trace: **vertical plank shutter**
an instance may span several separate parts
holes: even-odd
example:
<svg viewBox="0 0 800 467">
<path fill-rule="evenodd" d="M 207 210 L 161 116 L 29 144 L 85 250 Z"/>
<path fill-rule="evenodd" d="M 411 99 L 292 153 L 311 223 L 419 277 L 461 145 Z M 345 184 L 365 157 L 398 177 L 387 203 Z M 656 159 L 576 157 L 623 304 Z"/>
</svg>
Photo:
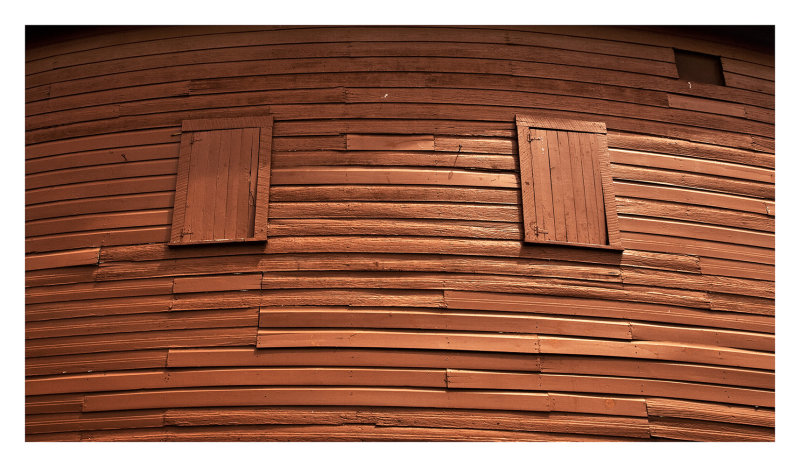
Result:
<svg viewBox="0 0 800 467">
<path fill-rule="evenodd" d="M 267 237 L 268 204 L 272 131 L 273 117 L 249 117 L 189 120 L 183 122 L 177 182 L 170 245 L 226 242 L 265 241 Z"/>
<path fill-rule="evenodd" d="M 566 120 L 517 115 L 517 122 L 524 236 L 525 242 L 564 244 L 621 249 L 620 239 L 609 162 L 605 124 L 601 122 Z"/>
</svg>

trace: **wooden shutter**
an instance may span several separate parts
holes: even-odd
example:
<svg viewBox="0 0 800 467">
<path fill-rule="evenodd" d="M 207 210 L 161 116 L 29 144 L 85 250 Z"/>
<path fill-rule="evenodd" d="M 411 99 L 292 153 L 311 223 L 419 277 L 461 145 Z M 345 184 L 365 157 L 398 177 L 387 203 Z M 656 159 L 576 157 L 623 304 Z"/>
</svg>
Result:
<svg viewBox="0 0 800 467">
<path fill-rule="evenodd" d="M 517 124 L 519 147 L 520 177 L 523 207 L 524 241 L 529 242 L 563 244 L 606 248 L 621 249 L 615 202 L 610 171 L 605 123 L 599 122 L 565 120 L 517 115 Z"/>
<path fill-rule="evenodd" d="M 267 240 L 267 224 L 272 128 L 273 117 L 247 117 L 192 120 L 183 121 L 179 164 L 170 245 L 228 242 L 263 241 Z"/>
</svg>

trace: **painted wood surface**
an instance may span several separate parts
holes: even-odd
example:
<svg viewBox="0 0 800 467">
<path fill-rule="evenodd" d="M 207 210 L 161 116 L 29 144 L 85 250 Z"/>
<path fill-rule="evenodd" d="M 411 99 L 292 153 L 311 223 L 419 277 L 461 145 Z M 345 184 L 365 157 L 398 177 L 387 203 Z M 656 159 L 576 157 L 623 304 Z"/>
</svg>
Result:
<svg viewBox="0 0 800 467">
<path fill-rule="evenodd" d="M 26 435 L 28 440 L 343 440 L 466 440 L 587 441 L 642 440 L 759 441 L 774 440 L 775 258 L 774 53 L 640 27 L 443 26 L 135 27 L 26 50 Z M 245 119 L 257 127 L 264 117 L 271 119 L 268 150 L 257 173 L 268 186 L 246 210 L 257 220 L 246 233 L 269 241 L 169 246 L 181 202 L 181 166 L 224 163 L 221 159 L 186 159 L 182 136 L 209 130 L 190 122 Z M 608 177 L 602 181 L 604 206 L 614 206 L 606 241 L 618 250 L 523 242 L 530 213 L 547 234 L 590 244 L 606 219 L 589 216 L 591 195 L 573 209 L 554 208 L 541 220 L 520 171 L 544 175 L 554 161 L 523 157 L 535 147 L 519 142 L 516 115 L 533 115 L 541 122 L 599 122 L 572 130 L 605 133 L 596 150 L 607 150 Z M 675 68 L 673 48 L 720 56 L 726 87 L 680 81 Z M 185 192 L 205 208 L 187 217 L 237 218 L 241 203 L 218 203 L 217 189 L 246 185 L 218 179 Z M 554 124 L 535 130 L 573 167 L 572 149 L 594 144 L 585 138 L 559 140 L 563 127 Z M 214 221 L 206 229 L 227 239 L 228 225 Z M 550 187 L 567 189 L 548 172 Z M 578 177 L 597 192 L 596 178 Z"/>
<path fill-rule="evenodd" d="M 234 118 L 186 120 L 182 122 L 181 135 L 181 148 L 175 194 L 170 245 L 184 245 L 202 243 L 255 241 L 266 241 L 267 207 L 269 203 L 269 179 L 272 139 L 272 117 L 256 118 Z"/>
<path fill-rule="evenodd" d="M 601 122 L 593 122 L 557 119 L 542 119 L 527 115 L 516 115 L 519 154 L 520 182 L 522 196 L 524 236 L 526 242 L 531 242 L 594 246 L 620 249 L 617 213 L 610 170 L 605 125 Z"/>
</svg>

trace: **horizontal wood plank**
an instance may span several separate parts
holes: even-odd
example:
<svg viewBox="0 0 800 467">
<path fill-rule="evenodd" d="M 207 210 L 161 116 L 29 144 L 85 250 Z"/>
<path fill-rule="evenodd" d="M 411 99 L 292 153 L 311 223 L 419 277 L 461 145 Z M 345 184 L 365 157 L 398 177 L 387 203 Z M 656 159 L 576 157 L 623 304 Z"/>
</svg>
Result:
<svg viewBox="0 0 800 467">
<path fill-rule="evenodd" d="M 26 256 L 26 271 L 72 266 L 98 264 L 99 260 L 100 248 L 88 248 L 85 249 L 61 252 Z"/>
<path fill-rule="evenodd" d="M 389 332 L 350 330 L 346 331 L 328 330 L 319 331 L 273 330 L 259 330 L 257 347 L 261 348 L 270 347 L 278 348 L 293 347 L 380 347 L 424 349 L 459 350 L 525 353 L 538 353 L 538 341 L 535 335 L 494 335 L 486 333 L 422 333 L 393 331 Z"/>
</svg>

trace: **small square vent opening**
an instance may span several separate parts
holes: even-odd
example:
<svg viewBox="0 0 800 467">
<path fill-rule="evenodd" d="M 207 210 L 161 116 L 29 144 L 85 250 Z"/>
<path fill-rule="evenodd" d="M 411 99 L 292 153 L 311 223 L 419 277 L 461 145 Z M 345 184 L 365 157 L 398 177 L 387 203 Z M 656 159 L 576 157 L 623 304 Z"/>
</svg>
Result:
<svg viewBox="0 0 800 467">
<path fill-rule="evenodd" d="M 688 51 L 675 49 L 675 59 L 680 80 L 712 84 L 723 86 L 725 85 L 723 72 L 720 57 L 711 55 Z"/>
</svg>

